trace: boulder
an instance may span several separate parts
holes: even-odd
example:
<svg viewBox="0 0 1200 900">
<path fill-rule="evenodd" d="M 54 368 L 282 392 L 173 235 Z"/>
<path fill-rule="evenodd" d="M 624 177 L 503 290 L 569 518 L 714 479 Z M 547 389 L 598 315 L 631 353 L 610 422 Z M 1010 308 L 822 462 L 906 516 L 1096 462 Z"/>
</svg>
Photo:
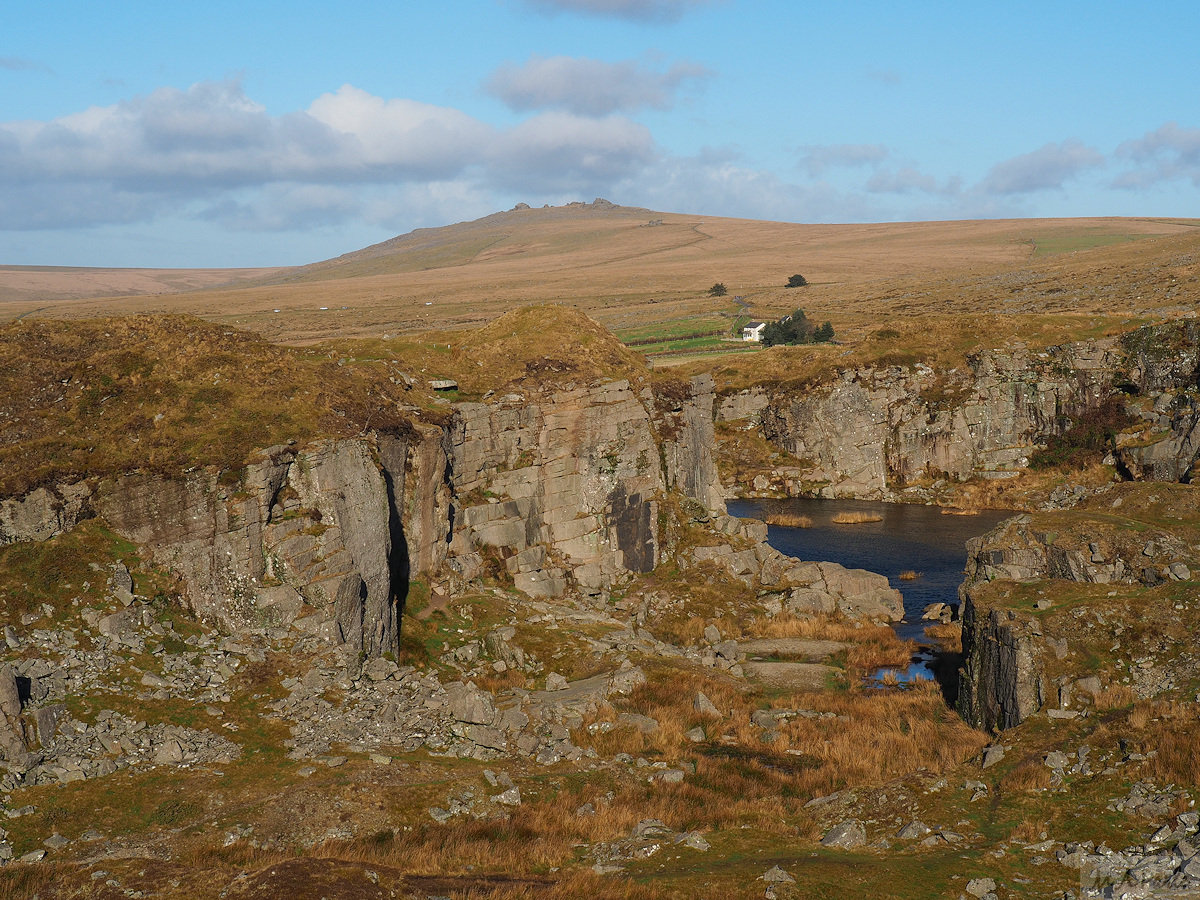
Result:
<svg viewBox="0 0 1200 900">
<path fill-rule="evenodd" d="M 829 848 L 851 849 L 865 845 L 867 839 L 865 829 L 862 823 L 857 820 L 847 820 L 836 825 L 828 831 L 821 841 L 822 845 Z"/>
</svg>

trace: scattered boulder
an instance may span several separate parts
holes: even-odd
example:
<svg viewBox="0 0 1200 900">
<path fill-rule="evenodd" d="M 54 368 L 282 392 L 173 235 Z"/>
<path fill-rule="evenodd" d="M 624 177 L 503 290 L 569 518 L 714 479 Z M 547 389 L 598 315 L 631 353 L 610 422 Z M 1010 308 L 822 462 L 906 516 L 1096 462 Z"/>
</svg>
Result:
<svg viewBox="0 0 1200 900">
<path fill-rule="evenodd" d="M 702 692 L 698 692 L 694 700 L 694 710 L 701 715 L 706 717 L 723 718 L 724 715 L 706 695 Z"/>
<path fill-rule="evenodd" d="M 841 849 L 851 849 L 865 845 L 867 841 L 866 831 L 861 821 L 857 820 L 847 820 L 836 825 L 828 831 L 821 841 L 822 846 Z"/>
<path fill-rule="evenodd" d="M 776 865 L 766 871 L 760 878 L 769 884 L 794 884 L 796 879 L 780 867 Z"/>
</svg>

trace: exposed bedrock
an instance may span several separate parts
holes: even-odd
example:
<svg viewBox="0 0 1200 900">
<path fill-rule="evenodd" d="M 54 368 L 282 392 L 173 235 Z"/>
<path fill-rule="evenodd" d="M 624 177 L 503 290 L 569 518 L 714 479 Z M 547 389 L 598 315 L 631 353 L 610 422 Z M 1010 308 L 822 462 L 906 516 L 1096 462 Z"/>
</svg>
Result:
<svg viewBox="0 0 1200 900">
<path fill-rule="evenodd" d="M 117 531 L 150 551 L 155 562 L 177 573 L 185 582 L 188 602 L 198 616 L 228 628 L 289 624 L 300 617 L 371 656 L 398 649 L 397 613 L 408 583 L 393 584 L 392 511 L 384 476 L 366 441 L 328 441 L 300 450 L 284 447 L 270 448 L 227 484 L 214 472 L 198 472 L 180 480 L 144 475 L 125 476 L 98 487 L 92 505 Z"/>
<path fill-rule="evenodd" d="M 1130 478 L 1163 481 L 1189 481 L 1200 454 L 1200 323 L 1190 320 L 1140 328 L 1119 338 L 1060 345 L 1042 352 L 988 350 L 972 355 L 965 367 L 938 372 L 925 365 L 845 369 L 827 382 L 799 389 L 755 387 L 719 398 L 716 405 L 718 421 L 743 421 L 798 460 L 800 465 L 765 474 L 749 489 L 797 494 L 814 491 L 825 497 L 894 498 L 911 485 L 932 479 L 1008 478 L 1028 465 L 1030 455 L 1114 395 L 1130 417 L 1131 424 L 1118 435 L 1112 461 Z"/>
<path fill-rule="evenodd" d="M 703 377 L 670 397 L 657 396 L 648 388 L 638 392 L 625 380 L 567 390 L 507 395 L 492 403 L 458 404 L 450 433 L 451 484 L 462 507 L 454 516 L 450 565 L 462 577 L 471 578 L 483 567 L 489 554 L 500 556 L 519 589 L 532 596 L 559 596 L 571 582 L 588 591 L 604 590 L 631 573 L 649 572 L 659 559 L 657 496 L 672 487 L 711 509 L 723 510 L 712 452 L 712 381 Z"/>
<path fill-rule="evenodd" d="M 74 526 L 82 518 L 96 514 L 180 577 L 187 601 L 196 614 L 227 629 L 295 624 L 374 656 L 398 650 L 398 619 L 412 578 L 430 579 L 436 589 L 448 589 L 482 574 L 490 564 L 504 566 L 519 589 L 532 596 L 558 596 L 570 585 L 596 591 L 655 566 L 659 560 L 658 503 L 665 490 L 678 490 L 717 514 L 724 511 L 712 456 L 712 380 L 703 378 L 675 385 L 666 397 L 619 381 L 456 405 L 447 426 L 415 423 L 408 432 L 264 449 L 240 471 L 197 470 L 177 477 L 143 474 L 45 488 L 0 503 L 0 543 L 48 539 Z"/>
<path fill-rule="evenodd" d="M 886 499 L 912 482 L 931 477 L 1005 477 L 1027 465 L 1029 454 L 1051 435 L 1062 432 L 1069 417 L 1097 404 L 1109 393 L 1120 355 L 1108 341 L 1065 345 L 1041 353 L 985 351 L 972 356 L 966 367 L 938 373 L 924 364 L 843 370 L 831 381 L 799 393 L 773 393 L 768 397 L 754 390 L 720 401 L 720 415 L 730 417 L 744 413 L 756 417 L 763 436 L 803 462 L 803 481 L 818 485 L 821 496 Z"/>
<path fill-rule="evenodd" d="M 994 730 L 1013 727 L 1041 710 L 1056 718 L 1074 718 L 1100 693 L 1118 688 L 1140 698 L 1155 697 L 1191 683 L 1200 661 L 1196 648 L 1195 579 L 1200 568 L 1200 499 L 1187 484 L 1113 484 L 1091 496 L 1075 509 L 1015 516 L 967 544 L 966 580 L 960 591 L 964 662 L 958 700 L 959 710 L 970 724 Z"/>
<path fill-rule="evenodd" d="M 1020 616 L 1013 611 L 999 608 L 982 609 L 968 593 L 962 604 L 963 652 L 964 663 L 959 684 L 958 711 L 970 725 L 994 731 L 1016 726 L 1041 709 L 1044 701 L 1041 656 L 1043 649 L 1028 615 Z"/>
</svg>

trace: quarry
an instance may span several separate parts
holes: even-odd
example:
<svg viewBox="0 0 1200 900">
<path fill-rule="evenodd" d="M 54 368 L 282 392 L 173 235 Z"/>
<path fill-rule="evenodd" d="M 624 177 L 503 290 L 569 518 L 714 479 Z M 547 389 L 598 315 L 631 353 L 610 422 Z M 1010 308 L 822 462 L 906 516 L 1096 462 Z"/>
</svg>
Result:
<svg viewBox="0 0 1200 900">
<path fill-rule="evenodd" d="M 709 327 L 738 336 L 741 311 L 703 286 L 751 276 L 722 253 L 699 278 L 678 263 L 682 217 L 594 202 L 553 210 L 519 209 L 442 233 L 421 234 L 247 286 L 103 299 L 0 299 L 0 547 L 4 650 L 0 663 L 0 897 L 283 897 L 303 888 L 334 897 L 1186 897 L 1200 892 L 1200 505 L 1191 482 L 1200 456 L 1200 265 L 1194 228 L 1166 222 L 1157 233 L 1044 261 L 994 258 L 964 266 L 916 253 L 912 274 L 812 277 L 803 302 L 837 327 L 835 343 L 745 351 L 694 337 Z M 791 497 L 862 505 L 918 504 L 961 516 L 1003 512 L 962 544 L 962 582 L 937 610 L 905 608 L 906 577 L 780 551 L 783 525 L 729 514 L 737 499 L 786 507 Z M 537 281 L 555 265 L 477 248 L 489 227 L 523 248 L 565 229 L 606 279 L 631 241 L 650 242 L 661 259 L 662 290 L 621 301 Z M 795 299 L 774 271 L 740 293 L 762 319 L 786 311 Z M 476 303 L 476 292 L 522 273 L 552 297 Z M 424 285 L 389 314 L 380 279 L 413 275 Z M 760 247 L 773 225 L 696 224 Z M 682 344 L 646 354 L 628 329 L 652 326 Z M 326 307 L 282 320 L 275 312 L 320 290 Z M 919 651 L 937 660 L 930 678 L 899 678 Z M 342 325 L 318 324 L 347 300 Z"/>
</svg>

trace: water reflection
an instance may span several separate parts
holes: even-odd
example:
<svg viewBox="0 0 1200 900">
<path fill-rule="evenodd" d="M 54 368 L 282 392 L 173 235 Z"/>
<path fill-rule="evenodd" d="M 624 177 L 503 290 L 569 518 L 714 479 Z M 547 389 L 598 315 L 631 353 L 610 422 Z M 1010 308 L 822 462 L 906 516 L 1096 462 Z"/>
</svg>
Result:
<svg viewBox="0 0 1200 900">
<path fill-rule="evenodd" d="M 986 532 L 1014 512 L 984 509 L 974 516 L 944 515 L 938 507 L 864 501 L 799 498 L 783 500 L 728 500 L 729 513 L 738 516 L 765 519 L 770 513 L 784 513 L 811 519 L 811 527 L 769 526 L 768 543 L 782 552 L 802 560 L 835 562 L 847 567 L 865 569 L 886 576 L 892 587 L 899 589 L 904 598 L 905 618 L 894 626 L 900 638 L 916 640 L 924 649 L 908 670 L 894 673 L 899 681 L 934 677 L 931 655 L 921 615 L 926 606 L 937 601 L 955 605 L 966 559 L 965 544 L 968 539 Z M 879 521 L 840 525 L 833 521 L 836 515 L 857 512 L 878 515 Z M 908 581 L 900 578 L 902 572 L 920 572 L 920 577 Z"/>
</svg>

